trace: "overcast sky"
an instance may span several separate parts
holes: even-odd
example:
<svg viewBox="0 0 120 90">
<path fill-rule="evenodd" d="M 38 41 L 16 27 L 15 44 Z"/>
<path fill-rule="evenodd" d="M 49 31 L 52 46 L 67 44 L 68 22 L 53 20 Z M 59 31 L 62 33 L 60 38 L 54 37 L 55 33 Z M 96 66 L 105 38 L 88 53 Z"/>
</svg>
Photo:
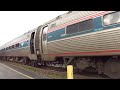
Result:
<svg viewBox="0 0 120 90">
<path fill-rule="evenodd" d="M 58 16 L 67 12 L 68 11 L 0 11 L 0 46 L 6 43 L 19 36 L 30 30 L 31 30 L 48 21 Z"/>
</svg>

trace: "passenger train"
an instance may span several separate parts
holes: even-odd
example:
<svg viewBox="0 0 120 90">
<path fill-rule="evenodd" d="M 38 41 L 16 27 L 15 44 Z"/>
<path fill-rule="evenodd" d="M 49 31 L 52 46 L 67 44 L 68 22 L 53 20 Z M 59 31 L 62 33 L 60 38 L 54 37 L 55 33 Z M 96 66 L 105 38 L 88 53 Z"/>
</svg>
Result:
<svg viewBox="0 0 120 90">
<path fill-rule="evenodd" d="M 95 69 L 98 73 L 99 74 L 104 74 L 112 78 L 120 78 L 120 12 L 118 11 L 70 11 L 62 15 L 60 15 L 53 19 L 41 25 L 34 29 L 29 31 L 9 42 L 0 47 L 0 59 L 3 60 L 7 60 L 20 61 L 24 63 L 25 64 L 33 66 L 42 65 L 53 65 L 57 64 L 62 66 L 62 65 L 66 67 L 67 65 L 71 64 L 78 68 L 80 72 L 81 71 L 85 70 L 87 68 L 91 68 Z"/>
</svg>

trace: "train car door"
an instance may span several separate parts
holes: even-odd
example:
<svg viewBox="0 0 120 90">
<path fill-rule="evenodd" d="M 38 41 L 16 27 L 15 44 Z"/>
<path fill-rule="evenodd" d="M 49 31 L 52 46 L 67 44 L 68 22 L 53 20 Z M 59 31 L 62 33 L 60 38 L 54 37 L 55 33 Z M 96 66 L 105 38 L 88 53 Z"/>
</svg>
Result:
<svg viewBox="0 0 120 90">
<path fill-rule="evenodd" d="M 30 48 L 31 54 L 34 54 L 35 53 L 34 48 L 34 37 L 35 33 L 34 31 L 31 35 L 30 44 Z"/>
<path fill-rule="evenodd" d="M 42 41 L 42 49 L 43 51 L 42 50 L 43 54 L 47 54 L 47 36 L 48 26 L 46 26 L 44 27 L 43 28 Z"/>
</svg>

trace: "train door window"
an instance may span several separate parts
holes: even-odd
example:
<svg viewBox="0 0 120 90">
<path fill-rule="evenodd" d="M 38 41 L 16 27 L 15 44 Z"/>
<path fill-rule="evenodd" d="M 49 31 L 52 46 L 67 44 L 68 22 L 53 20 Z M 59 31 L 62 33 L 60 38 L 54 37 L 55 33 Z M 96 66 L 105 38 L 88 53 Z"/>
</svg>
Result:
<svg viewBox="0 0 120 90">
<path fill-rule="evenodd" d="M 113 24 L 118 23 L 120 22 L 120 12 L 114 12 L 103 16 L 103 21 L 104 25 L 109 25 Z"/>
<path fill-rule="evenodd" d="M 48 26 L 46 26 L 45 28 L 44 26 L 43 35 L 43 41 L 47 40 L 47 34 Z"/>
<path fill-rule="evenodd" d="M 30 46 L 31 54 L 34 54 L 35 53 L 34 48 L 34 40 L 35 32 L 32 32 L 30 42 Z"/>
<path fill-rule="evenodd" d="M 46 39 L 46 35 L 48 34 L 43 34 L 43 41 L 47 40 Z"/>
<path fill-rule="evenodd" d="M 45 26 L 43 29 L 42 42 L 43 40 L 42 45 L 42 50 L 43 54 L 46 54 L 47 52 L 47 36 L 48 26 Z"/>
</svg>

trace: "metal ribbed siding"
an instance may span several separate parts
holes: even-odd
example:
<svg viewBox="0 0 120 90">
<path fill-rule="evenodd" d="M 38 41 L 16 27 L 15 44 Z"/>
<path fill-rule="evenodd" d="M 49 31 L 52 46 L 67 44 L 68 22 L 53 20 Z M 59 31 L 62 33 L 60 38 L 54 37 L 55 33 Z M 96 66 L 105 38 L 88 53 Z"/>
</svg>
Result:
<svg viewBox="0 0 120 90">
<path fill-rule="evenodd" d="M 120 29 L 118 29 L 116 30 L 101 31 L 99 32 L 86 35 L 82 36 L 81 36 L 74 38 L 69 38 L 65 39 L 52 42 L 49 42 L 48 45 L 48 53 L 51 54 L 67 53 L 68 52 L 93 52 L 98 51 L 113 50 L 120 50 Z"/>
<path fill-rule="evenodd" d="M 99 12 L 101 11 L 73 11 L 73 12 L 63 17 L 59 20 L 56 21 L 56 25 L 58 26 L 62 24 L 64 24 L 70 22 L 74 20 L 80 19 L 80 18 L 94 14 Z"/>
</svg>

